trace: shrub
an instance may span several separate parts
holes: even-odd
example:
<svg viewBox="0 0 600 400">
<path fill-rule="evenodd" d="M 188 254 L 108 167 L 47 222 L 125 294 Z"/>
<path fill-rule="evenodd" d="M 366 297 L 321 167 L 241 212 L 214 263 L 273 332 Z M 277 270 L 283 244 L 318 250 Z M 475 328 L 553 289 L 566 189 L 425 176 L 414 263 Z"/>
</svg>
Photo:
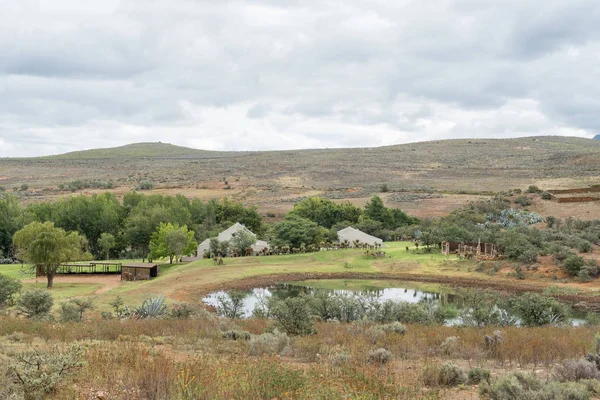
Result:
<svg viewBox="0 0 600 400">
<path fill-rule="evenodd" d="M 5 305 L 12 305 L 15 295 L 19 293 L 22 287 L 21 282 L 16 279 L 13 279 L 4 275 L 0 274 L 0 308 Z"/>
<path fill-rule="evenodd" d="M 171 309 L 169 313 L 170 318 L 181 319 L 186 319 L 190 318 L 193 314 L 193 311 L 188 304 L 175 304 Z"/>
<path fill-rule="evenodd" d="M 484 338 L 484 345 L 486 350 L 491 352 L 493 353 L 497 352 L 500 346 L 503 341 L 503 337 L 502 332 L 497 330 L 498 331 L 494 331 L 492 335 L 485 335 Z"/>
<path fill-rule="evenodd" d="M 539 326 L 551 324 L 562 324 L 566 322 L 569 314 L 567 307 L 556 300 L 552 298 L 546 297 L 533 293 L 526 293 L 512 300 L 514 310 L 521 319 L 522 325 L 529 326 Z"/>
<path fill-rule="evenodd" d="M 166 304 L 165 299 L 161 294 L 157 297 L 153 297 L 150 295 L 142 304 L 141 306 L 136 309 L 135 313 L 138 317 L 145 318 L 160 318 L 166 316 L 168 312 L 168 307 Z"/>
<path fill-rule="evenodd" d="M 21 191 L 27 191 L 29 189 L 29 185 L 27 184 L 22 184 L 20 188 Z"/>
<path fill-rule="evenodd" d="M 535 185 L 530 185 L 527 190 L 527 193 L 539 193 L 540 191 L 539 187 L 538 187 Z"/>
<path fill-rule="evenodd" d="M 580 359 L 578 360 L 566 360 L 556 367 L 554 371 L 554 376 L 556 380 L 563 381 L 577 381 L 585 379 L 600 379 L 600 373 L 595 363 L 584 359 Z"/>
<path fill-rule="evenodd" d="M 493 400 L 519 400 L 524 399 L 547 400 L 561 399 L 570 400 L 588 400 L 590 396 L 587 383 L 563 383 L 557 382 L 541 383 L 535 376 L 518 372 L 513 372 L 499 379 L 491 385 L 485 385 L 480 388 L 480 394 Z"/>
<path fill-rule="evenodd" d="M 563 266 L 564 270 L 568 273 L 573 276 L 577 275 L 585 263 L 585 261 L 582 257 L 574 255 L 570 256 L 564 261 Z"/>
<path fill-rule="evenodd" d="M 17 302 L 17 311 L 21 314 L 29 318 L 42 318 L 48 315 L 51 310 L 54 303 L 52 295 L 46 290 L 41 290 L 32 290 L 24 292 L 19 298 Z"/>
<path fill-rule="evenodd" d="M 543 191 L 541 194 L 541 198 L 544 200 L 551 200 L 552 196 L 551 195 L 548 191 Z"/>
<path fill-rule="evenodd" d="M 514 203 L 519 204 L 522 206 L 528 206 L 532 204 L 532 201 L 530 197 L 526 196 L 517 196 L 519 197 L 515 198 Z"/>
<path fill-rule="evenodd" d="M 592 252 L 593 248 L 593 244 L 586 240 L 582 240 L 578 243 L 577 248 L 580 253 L 588 253 Z"/>
<path fill-rule="evenodd" d="M 406 333 L 406 327 L 402 324 L 399 322 L 393 322 L 393 323 L 381 325 L 381 327 L 380 327 L 384 332 L 389 333 L 393 333 L 403 335 Z"/>
<path fill-rule="evenodd" d="M 61 303 L 60 308 L 60 318 L 61 322 L 79 322 L 81 321 L 79 313 L 77 306 L 73 303 L 69 301 Z"/>
<path fill-rule="evenodd" d="M 440 352 L 444 355 L 451 355 L 455 350 L 457 346 L 458 340 L 458 338 L 454 336 L 450 336 L 452 337 L 448 337 L 440 344 L 439 348 Z"/>
<path fill-rule="evenodd" d="M 137 188 L 139 190 L 149 190 L 153 189 L 154 186 L 152 182 L 148 180 L 144 180 L 140 182 Z"/>
<path fill-rule="evenodd" d="M 243 330 L 230 330 L 228 331 L 223 332 L 222 337 L 226 339 L 235 340 L 250 340 L 252 335 L 248 332 Z"/>
<path fill-rule="evenodd" d="M 379 365 L 383 365 L 390 361 L 392 357 L 392 353 L 384 348 L 380 348 L 369 352 L 368 357 L 370 363 L 379 364 Z"/>
<path fill-rule="evenodd" d="M 17 400 L 23 398 L 22 394 L 17 385 L 13 380 L 10 371 L 10 365 L 15 361 L 7 356 L 0 354 L 0 399 Z"/>
<path fill-rule="evenodd" d="M 380 187 L 380 191 L 381 193 L 385 193 L 389 192 L 389 188 L 387 184 L 382 184 Z"/>
<path fill-rule="evenodd" d="M 277 302 L 272 309 L 272 314 L 279 327 L 288 334 L 295 335 L 302 335 L 314 333 L 313 323 L 308 304 L 308 298 L 300 297 L 293 297 Z"/>
<path fill-rule="evenodd" d="M 255 335 L 251 337 L 249 345 L 250 347 L 250 355 L 261 355 L 266 354 L 270 355 L 279 354 L 287 347 L 288 347 L 290 342 L 286 333 L 275 331 L 271 333 L 264 333 L 260 335 Z"/>
<path fill-rule="evenodd" d="M 450 362 L 447 362 L 442 365 L 433 364 L 425 366 L 422 373 L 421 378 L 424 384 L 424 385 L 433 387 L 442 386 L 449 387 L 461 385 L 467 382 L 467 376 L 464 371 L 454 364 Z"/>
<path fill-rule="evenodd" d="M 468 371 L 468 383 L 471 384 L 478 384 L 482 382 L 483 381 L 485 381 L 489 383 L 490 379 L 490 372 L 491 371 L 477 367 Z"/>
<path fill-rule="evenodd" d="M 16 356 L 14 361 L 9 368 L 17 383 L 22 387 L 26 400 L 46 398 L 48 394 L 52 393 L 56 387 L 64 377 L 74 370 L 83 366 L 83 351 L 81 347 L 72 347 L 64 351 L 56 346 L 50 351 L 40 351 L 36 350 L 23 353 Z"/>
</svg>

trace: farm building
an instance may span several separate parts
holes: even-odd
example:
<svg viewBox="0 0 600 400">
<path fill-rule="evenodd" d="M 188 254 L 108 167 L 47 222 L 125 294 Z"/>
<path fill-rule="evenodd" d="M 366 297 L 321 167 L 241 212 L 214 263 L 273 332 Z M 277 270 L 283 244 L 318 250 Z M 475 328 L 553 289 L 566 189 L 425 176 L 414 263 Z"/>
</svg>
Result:
<svg viewBox="0 0 600 400">
<path fill-rule="evenodd" d="M 358 240 L 361 243 L 366 244 L 370 246 L 385 246 L 382 239 L 372 236 L 352 227 L 347 227 L 337 232 L 339 242 L 349 241 L 351 247 L 354 247 L 354 242 Z"/>
<path fill-rule="evenodd" d="M 257 236 L 246 228 L 243 224 L 236 223 L 224 231 L 218 234 L 217 239 L 221 242 L 226 241 L 230 241 L 238 232 L 243 231 L 247 232 L 254 236 Z M 184 257 L 183 260 L 188 262 L 198 260 L 203 258 L 204 253 L 210 249 L 210 239 L 207 239 L 200 243 L 197 249 L 197 253 L 196 257 Z M 257 240 L 251 247 L 255 255 L 261 253 L 265 248 L 269 250 L 269 244 L 265 241 L 261 240 Z"/>
<path fill-rule="evenodd" d="M 121 271 L 121 280 L 125 281 L 148 280 L 157 277 L 159 272 L 159 265 L 152 263 L 132 263 L 128 264 L 123 264 Z"/>
</svg>

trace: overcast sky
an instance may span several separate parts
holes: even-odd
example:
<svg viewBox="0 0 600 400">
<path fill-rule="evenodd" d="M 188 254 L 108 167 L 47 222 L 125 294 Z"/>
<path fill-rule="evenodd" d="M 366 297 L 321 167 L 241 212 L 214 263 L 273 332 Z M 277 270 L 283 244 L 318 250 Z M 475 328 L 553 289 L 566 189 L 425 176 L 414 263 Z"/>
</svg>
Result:
<svg viewBox="0 0 600 400">
<path fill-rule="evenodd" d="M 32 156 L 145 141 L 160 141 L 198 148 L 218 150 L 243 150 L 373 146 L 446 138 L 560 135 L 591 137 L 600 132 L 600 1 L 596 0 L 332 0 L 120 0 L 0 0 L 0 156 Z"/>
</svg>

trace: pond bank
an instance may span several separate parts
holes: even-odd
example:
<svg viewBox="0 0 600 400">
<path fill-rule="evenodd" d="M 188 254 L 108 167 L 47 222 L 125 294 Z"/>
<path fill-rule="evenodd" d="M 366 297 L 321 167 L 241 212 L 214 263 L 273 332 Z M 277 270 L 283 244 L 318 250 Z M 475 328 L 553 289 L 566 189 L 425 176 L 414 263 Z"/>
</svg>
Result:
<svg viewBox="0 0 600 400">
<path fill-rule="evenodd" d="M 336 272 L 321 273 L 317 272 L 309 272 L 307 273 L 292 273 L 272 274 L 242 278 L 234 280 L 199 286 L 179 293 L 179 297 L 183 299 L 196 299 L 201 298 L 213 292 L 233 290 L 247 290 L 259 287 L 269 286 L 281 283 L 309 280 L 351 279 L 362 280 L 394 280 L 412 282 L 435 283 L 457 288 L 484 289 L 489 289 L 511 293 L 535 292 L 540 293 L 552 285 L 540 283 L 526 283 L 504 280 L 481 279 L 473 278 L 404 273 Z M 550 296 L 579 310 L 600 311 L 600 296 L 580 294 L 553 294 Z"/>
</svg>

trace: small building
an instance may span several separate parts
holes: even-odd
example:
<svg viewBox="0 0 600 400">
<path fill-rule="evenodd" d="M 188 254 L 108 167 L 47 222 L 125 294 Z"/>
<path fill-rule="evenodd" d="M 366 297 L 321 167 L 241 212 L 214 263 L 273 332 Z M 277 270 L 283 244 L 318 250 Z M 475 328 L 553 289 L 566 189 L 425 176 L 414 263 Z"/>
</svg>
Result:
<svg viewBox="0 0 600 400">
<path fill-rule="evenodd" d="M 148 280 L 157 277 L 159 272 L 159 265 L 154 263 L 131 263 L 127 264 L 123 264 L 121 270 L 121 281 L 127 281 Z"/>
<path fill-rule="evenodd" d="M 256 237 L 256 235 L 245 227 L 244 224 L 236 223 L 224 231 L 218 234 L 217 239 L 221 242 L 226 241 L 230 241 L 239 231 L 244 231 Z M 183 262 L 189 261 L 193 261 L 202 259 L 206 251 L 210 250 L 210 239 L 207 239 L 200 243 L 197 249 L 197 253 L 196 257 L 183 257 Z M 269 244 L 265 241 L 257 239 L 255 243 L 251 247 L 253 251 L 254 255 L 260 254 L 265 249 L 269 249 Z"/>
<path fill-rule="evenodd" d="M 376 237 L 363 232 L 350 226 L 341 230 L 337 232 L 338 236 L 338 240 L 340 243 L 345 241 L 349 242 L 350 247 L 354 247 L 354 242 L 358 241 L 363 244 L 370 246 L 379 246 L 377 247 L 385 246 L 382 239 Z"/>
</svg>

